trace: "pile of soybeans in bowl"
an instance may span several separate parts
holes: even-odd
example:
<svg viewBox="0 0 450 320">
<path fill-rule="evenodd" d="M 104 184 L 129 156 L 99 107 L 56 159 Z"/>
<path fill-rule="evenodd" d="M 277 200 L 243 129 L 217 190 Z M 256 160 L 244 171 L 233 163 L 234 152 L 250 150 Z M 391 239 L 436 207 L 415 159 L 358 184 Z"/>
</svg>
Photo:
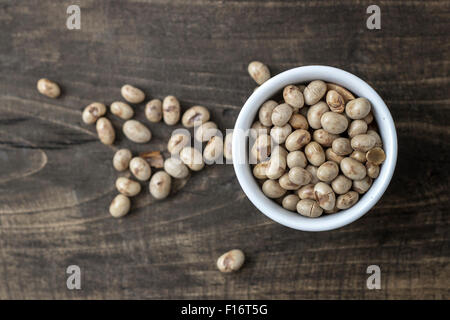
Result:
<svg viewBox="0 0 450 320">
<path fill-rule="evenodd" d="M 318 80 L 305 84 L 294 84 L 286 86 L 281 93 L 261 105 L 251 129 L 249 161 L 252 166 L 254 175 L 266 196 L 274 200 L 286 209 L 314 219 L 324 214 L 332 214 L 349 208 L 356 204 L 362 195 L 367 192 L 379 174 L 381 165 L 386 158 L 381 139 L 373 114 L 370 101 L 363 97 L 355 97 L 350 91 L 339 85 Z"/>
</svg>

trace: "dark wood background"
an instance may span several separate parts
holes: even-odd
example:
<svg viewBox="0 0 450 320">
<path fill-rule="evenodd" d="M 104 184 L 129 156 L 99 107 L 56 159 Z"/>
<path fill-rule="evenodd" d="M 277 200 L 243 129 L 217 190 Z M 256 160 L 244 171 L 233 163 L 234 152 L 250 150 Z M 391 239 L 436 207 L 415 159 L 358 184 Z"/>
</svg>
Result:
<svg viewBox="0 0 450 320">
<path fill-rule="evenodd" d="M 0 299 L 158 298 L 319 299 L 446 299 L 450 298 L 449 174 L 450 138 L 449 57 L 450 1 L 378 1 L 381 11 L 381 30 L 371 31 L 366 28 L 366 8 L 373 2 L 348 0 L 334 1 L 162 1 L 0 1 Z M 148 97 L 161 98 L 171 93 L 179 97 L 184 109 L 195 104 L 206 105 L 212 112 L 212 117 L 222 129 L 231 128 L 243 104 L 255 86 L 245 70 L 248 62 L 255 59 L 268 63 L 273 75 L 296 66 L 316 64 L 336 66 L 362 77 L 377 90 L 389 106 L 396 123 L 399 140 L 399 159 L 392 183 L 377 206 L 357 222 L 335 231 L 318 233 L 298 232 L 276 224 L 257 211 L 241 191 L 230 165 L 208 167 L 192 176 L 187 185 L 174 196 L 162 202 L 153 201 L 147 190 L 133 200 L 132 213 L 122 220 L 114 220 L 108 213 L 109 203 L 115 195 L 114 182 L 117 175 L 110 164 L 116 148 L 127 146 L 137 151 L 164 149 L 172 129 L 162 124 L 150 124 L 154 137 L 150 144 L 138 147 L 126 141 L 121 132 L 114 147 L 103 146 L 97 140 L 94 127 L 81 124 L 81 110 L 92 101 L 111 102 L 120 98 L 120 86 L 128 82 L 144 89 Z M 216 270 L 215 263 L 219 255 L 232 248 L 241 248 L 248 255 L 245 266 L 239 273 L 223 275 Z M 53 100 L 40 95 L 35 88 L 37 79 L 47 77 L 58 82 L 64 90 L 61 99 Z M 66 267 L 72 264 L 80 265 L 82 272 L 82 291 L 69 291 L 66 287 Z M 71 3 L 81 6 L 81 31 L 66 29 L 66 9 Z M 366 289 L 366 267 L 372 264 L 380 265 L 382 290 Z M 136 107 L 138 119 L 144 120 L 143 105 Z M 110 116 L 118 131 L 121 122 Z"/>
</svg>

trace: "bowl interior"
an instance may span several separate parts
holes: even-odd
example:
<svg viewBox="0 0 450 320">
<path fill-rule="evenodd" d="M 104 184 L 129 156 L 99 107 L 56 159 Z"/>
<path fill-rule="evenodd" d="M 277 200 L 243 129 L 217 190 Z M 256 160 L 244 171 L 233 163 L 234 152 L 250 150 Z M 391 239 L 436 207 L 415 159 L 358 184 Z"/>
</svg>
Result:
<svg viewBox="0 0 450 320">
<path fill-rule="evenodd" d="M 379 176 L 373 183 L 371 187 L 353 207 L 334 214 L 313 218 L 305 217 L 285 209 L 275 202 L 264 195 L 260 187 L 253 176 L 248 160 L 247 136 L 240 134 L 234 134 L 232 150 L 234 167 L 239 183 L 250 200 L 260 211 L 273 220 L 288 227 L 305 231 L 323 231 L 338 228 L 353 222 L 372 208 L 381 197 L 388 186 L 394 172 L 397 156 L 397 138 L 394 123 L 388 108 L 379 95 L 365 82 L 354 75 L 340 69 L 326 66 L 306 66 L 288 70 L 268 80 L 251 95 L 242 108 L 235 125 L 235 132 L 249 129 L 254 121 L 260 106 L 287 85 L 292 84 L 308 83 L 313 80 L 321 80 L 338 84 L 346 88 L 359 97 L 366 97 L 371 103 L 373 112 L 383 143 L 383 148 L 386 154 L 386 161 L 382 164 Z"/>
</svg>

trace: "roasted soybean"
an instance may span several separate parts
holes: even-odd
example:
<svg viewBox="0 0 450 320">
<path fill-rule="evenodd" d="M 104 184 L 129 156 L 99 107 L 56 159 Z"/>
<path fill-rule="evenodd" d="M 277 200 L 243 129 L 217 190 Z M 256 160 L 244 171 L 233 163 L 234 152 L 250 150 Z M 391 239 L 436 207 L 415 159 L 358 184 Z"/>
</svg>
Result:
<svg viewBox="0 0 450 320">
<path fill-rule="evenodd" d="M 146 143 L 150 141 L 152 137 L 151 131 L 144 125 L 140 122 L 136 120 L 127 120 L 123 125 L 122 129 L 125 136 L 130 140 L 136 143 Z"/>
<path fill-rule="evenodd" d="M 92 124 L 94 123 L 101 117 L 106 114 L 106 106 L 102 103 L 96 102 L 94 102 L 85 107 L 82 114 L 82 119 L 84 123 L 88 124 Z"/>
<path fill-rule="evenodd" d="M 155 122 L 153 123 L 160 122 L 162 119 L 162 104 L 161 100 L 157 99 L 153 99 L 148 102 L 145 107 L 145 115 L 147 119 L 151 122 Z"/>
<path fill-rule="evenodd" d="M 227 273 L 234 272 L 240 269 L 244 263 L 245 259 L 245 255 L 244 254 L 241 250 L 237 249 L 230 250 L 232 251 L 227 252 L 219 257 L 216 264 L 220 272 Z"/>
<path fill-rule="evenodd" d="M 149 184 L 149 190 L 152 196 L 156 199 L 160 200 L 165 198 L 170 194 L 171 186 L 171 179 L 169 175 L 169 174 L 164 171 L 157 171 L 152 177 Z"/>
<path fill-rule="evenodd" d="M 115 139 L 115 131 L 111 123 L 107 118 L 103 117 L 102 117 L 97 120 L 96 124 L 96 128 L 99 139 L 103 144 L 107 145 L 111 145 L 114 143 Z"/>
<path fill-rule="evenodd" d="M 128 102 L 136 104 L 139 103 L 143 102 L 145 98 L 145 95 L 143 91 L 131 85 L 127 84 L 121 88 L 121 93 L 123 98 Z"/>
<path fill-rule="evenodd" d="M 130 150 L 128 149 L 119 149 L 115 154 L 113 158 L 113 166 L 116 170 L 120 172 L 125 170 L 128 169 L 130 161 L 132 158 L 132 154 Z"/>
<path fill-rule="evenodd" d="M 166 124 L 171 126 L 177 124 L 180 118 L 181 111 L 180 104 L 178 100 L 175 96 L 169 96 L 165 97 L 162 103 L 163 119 Z"/>
<path fill-rule="evenodd" d="M 380 166 L 386 158 L 376 124 L 368 125 L 374 120 L 370 102 L 363 97 L 357 98 L 348 90 L 336 84 L 315 80 L 306 85 L 297 84 L 287 85 L 283 90 L 283 101 L 268 100 L 262 104 L 251 128 L 260 130 L 251 133 L 254 143 L 250 151 L 253 161 L 253 174 L 262 188 L 264 194 L 288 210 L 297 212 L 308 217 L 319 217 L 322 213 L 331 214 L 352 207 L 359 199 L 359 195 L 368 191 L 373 181 L 380 174 Z"/>
<path fill-rule="evenodd" d="M 128 197 L 132 197 L 137 195 L 141 190 L 141 185 L 137 182 L 128 178 L 124 177 L 119 177 L 116 181 L 116 187 L 119 192 L 124 195 Z"/>
<path fill-rule="evenodd" d="M 130 160 L 129 167 L 131 172 L 137 179 L 141 181 L 145 181 L 149 179 L 151 175 L 152 172 L 150 166 L 147 161 L 140 157 L 136 157 Z"/>
<path fill-rule="evenodd" d="M 118 194 L 113 200 L 110 205 L 109 210 L 110 214 L 115 218 L 120 218 L 124 216 L 129 212 L 131 204 L 129 198 L 122 194 Z"/>
<path fill-rule="evenodd" d="M 134 111 L 131 106 L 126 103 L 118 101 L 114 101 L 110 106 L 110 109 L 111 113 L 117 116 L 122 119 L 126 120 L 131 119 L 134 115 Z"/>
<path fill-rule="evenodd" d="M 261 62 L 257 61 L 252 61 L 248 66 L 248 72 L 258 85 L 262 84 L 270 78 L 270 73 L 269 69 L 266 65 Z"/>
<path fill-rule="evenodd" d="M 185 112 L 182 117 L 182 123 L 184 127 L 190 128 L 196 126 L 198 126 L 206 122 L 210 119 L 210 113 L 207 108 L 206 108 L 202 106 L 194 106 L 185 111 Z"/>
<path fill-rule="evenodd" d="M 41 94 L 46 96 L 50 98 L 58 98 L 61 92 L 59 85 L 57 83 L 45 78 L 43 78 L 37 81 L 37 89 Z"/>
</svg>

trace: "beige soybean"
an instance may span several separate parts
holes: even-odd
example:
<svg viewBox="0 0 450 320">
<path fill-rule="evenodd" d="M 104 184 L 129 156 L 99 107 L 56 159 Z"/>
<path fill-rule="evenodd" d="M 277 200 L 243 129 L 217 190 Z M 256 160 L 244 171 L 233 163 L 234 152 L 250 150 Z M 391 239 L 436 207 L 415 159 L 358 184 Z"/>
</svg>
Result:
<svg viewBox="0 0 450 320">
<path fill-rule="evenodd" d="M 359 151 L 366 152 L 375 147 L 376 141 L 374 137 L 370 135 L 366 134 L 362 134 L 356 136 L 351 139 L 351 146 L 354 150 Z"/>
<path fill-rule="evenodd" d="M 325 154 L 326 160 L 334 161 L 335 162 L 339 164 L 341 164 L 340 163 L 344 157 L 341 156 L 336 154 L 332 149 L 333 148 L 329 148 L 325 150 Z"/>
<path fill-rule="evenodd" d="M 361 151 L 353 151 L 350 156 L 350 158 L 354 159 L 362 163 L 365 163 L 366 161 L 366 153 Z"/>
<path fill-rule="evenodd" d="M 326 86 L 325 82 L 324 82 L 320 80 L 314 80 L 306 86 L 303 93 L 304 97 L 304 100 L 307 105 L 313 105 L 320 101 L 325 94 L 327 90 L 327 86 Z"/>
<path fill-rule="evenodd" d="M 231 132 L 226 134 L 224 144 L 224 148 L 223 152 L 225 159 L 231 161 L 232 159 L 232 147 L 233 133 Z"/>
<path fill-rule="evenodd" d="M 287 166 L 292 169 L 292 168 L 297 167 L 305 168 L 307 165 L 308 164 L 307 161 L 306 157 L 302 151 L 296 150 L 298 151 L 293 151 L 288 153 L 287 158 Z"/>
<path fill-rule="evenodd" d="M 212 137 L 219 134 L 219 131 L 217 126 L 218 125 L 211 121 L 208 121 L 197 127 L 197 128 L 194 135 L 195 139 L 200 142 L 205 142 L 209 141 Z"/>
<path fill-rule="evenodd" d="M 374 117 L 372 111 L 370 111 L 368 115 L 362 119 L 368 124 L 368 125 L 372 123 L 374 119 Z"/>
<path fill-rule="evenodd" d="M 131 204 L 130 199 L 122 194 L 118 194 L 112 201 L 110 205 L 109 210 L 110 214 L 115 218 L 119 218 L 124 216 L 129 212 Z"/>
<path fill-rule="evenodd" d="M 124 99 L 128 102 L 133 103 L 140 103 L 144 101 L 145 97 L 145 95 L 143 91 L 131 85 L 127 84 L 121 87 L 121 94 Z"/>
<path fill-rule="evenodd" d="M 375 179 L 379 176 L 380 170 L 380 169 L 379 165 L 374 164 L 370 162 L 366 162 L 365 167 L 366 165 L 367 174 L 370 178 Z"/>
<path fill-rule="evenodd" d="M 137 182 L 128 178 L 124 177 L 119 177 L 116 181 L 115 185 L 118 191 L 122 194 L 128 197 L 132 197 L 137 195 L 141 190 L 141 185 Z"/>
<path fill-rule="evenodd" d="M 285 103 L 281 104 L 274 108 L 272 114 L 271 118 L 273 125 L 278 126 L 284 126 L 290 119 L 293 113 L 293 108 L 289 105 Z"/>
<path fill-rule="evenodd" d="M 305 169 L 304 169 L 300 167 L 295 167 L 291 169 L 290 168 L 288 175 L 290 181 L 299 186 L 299 187 L 310 183 L 312 179 L 312 174 Z"/>
<path fill-rule="evenodd" d="M 368 191 L 368 190 L 372 184 L 372 178 L 371 178 L 368 176 L 367 176 L 360 180 L 354 180 L 352 185 L 352 189 L 360 194 L 363 194 Z"/>
<path fill-rule="evenodd" d="M 340 134 L 347 130 L 348 126 L 348 122 L 347 118 L 343 115 L 338 113 L 332 112 L 327 112 L 322 115 L 321 120 L 321 125 L 323 129 L 332 134 Z"/>
<path fill-rule="evenodd" d="M 326 182 L 330 182 L 336 178 L 339 172 L 339 168 L 336 162 L 331 161 L 327 161 L 320 165 L 317 171 L 317 176 L 319 180 Z"/>
<path fill-rule="evenodd" d="M 361 97 L 350 101 L 346 104 L 345 111 L 348 117 L 355 120 L 358 119 L 362 119 L 366 117 L 369 113 L 371 110 L 371 105 L 369 101 L 365 98 Z"/>
<path fill-rule="evenodd" d="M 313 132 L 313 140 L 325 147 L 329 147 L 332 145 L 333 141 L 339 138 L 339 135 L 328 133 L 330 132 L 323 130 L 325 129 L 318 129 Z"/>
<path fill-rule="evenodd" d="M 305 169 L 309 172 L 310 172 L 312 177 L 311 182 L 313 184 L 315 184 L 319 182 L 320 181 L 317 176 L 317 173 L 318 167 L 311 165 L 307 165 Z"/>
<path fill-rule="evenodd" d="M 85 107 L 82 114 L 82 119 L 84 123 L 88 124 L 92 124 L 94 123 L 101 117 L 106 114 L 106 106 L 102 103 L 96 102 L 94 102 Z"/>
<path fill-rule="evenodd" d="M 162 119 L 163 114 L 162 109 L 162 101 L 158 99 L 152 99 L 146 104 L 145 109 L 145 115 L 147 119 L 151 122 L 156 123 L 161 121 Z"/>
<path fill-rule="evenodd" d="M 368 130 L 366 134 L 372 136 L 375 140 L 375 147 L 382 147 L 382 141 L 380 136 L 376 131 L 372 130 Z"/>
<path fill-rule="evenodd" d="M 259 120 L 262 125 L 267 126 L 269 127 L 273 125 L 272 120 L 272 113 L 275 108 L 278 104 L 275 100 L 269 100 L 262 104 L 262 105 L 259 110 L 258 114 Z"/>
<path fill-rule="evenodd" d="M 344 194 L 348 192 L 351 189 L 352 185 L 352 180 L 343 175 L 339 175 L 331 182 L 331 186 L 333 190 L 336 194 Z"/>
<path fill-rule="evenodd" d="M 297 203 L 297 207 L 296 208 L 298 213 L 304 216 L 314 218 L 321 216 L 323 212 L 323 210 L 315 200 L 309 199 L 302 199 Z"/>
<path fill-rule="evenodd" d="M 301 200 L 300 199 L 297 195 L 293 194 L 289 194 L 283 198 L 282 203 L 283 208 L 287 209 L 288 210 L 296 212 L 297 203 Z"/>
<path fill-rule="evenodd" d="M 279 183 L 282 188 L 286 190 L 298 190 L 300 187 L 300 185 L 295 183 L 290 180 L 288 173 L 286 173 L 279 178 Z"/>
<path fill-rule="evenodd" d="M 355 97 L 351 92 L 344 88 L 336 84 L 332 83 L 327 83 L 327 90 L 333 90 L 339 93 L 343 98 L 345 103 L 346 103 L 351 100 L 355 99 Z"/>
<path fill-rule="evenodd" d="M 321 118 L 325 113 L 330 111 L 329 107 L 328 106 L 325 102 L 321 101 L 309 108 L 307 114 L 307 119 L 310 127 L 314 129 L 320 129 L 322 126 L 321 122 Z"/>
<path fill-rule="evenodd" d="M 258 179 L 267 179 L 267 175 L 266 173 L 270 163 L 269 161 L 263 161 L 265 162 L 261 162 L 255 165 L 253 169 L 253 175 Z"/>
<path fill-rule="evenodd" d="M 285 145 L 287 150 L 292 151 L 300 150 L 303 146 L 307 145 L 311 140 L 311 136 L 309 132 L 306 130 L 302 129 L 298 129 L 294 131 L 286 138 Z"/>
<path fill-rule="evenodd" d="M 123 125 L 122 130 L 125 136 L 130 140 L 136 143 L 146 143 L 150 141 L 152 137 L 151 131 L 144 125 L 140 122 L 136 120 L 127 120 Z"/>
<path fill-rule="evenodd" d="M 304 186 L 303 186 L 297 191 L 297 195 L 298 195 L 300 199 L 308 199 L 315 200 L 314 193 L 314 184 L 308 184 Z"/>
<path fill-rule="evenodd" d="M 165 198 L 170 194 L 171 186 L 171 178 L 169 174 L 164 171 L 157 171 L 152 177 L 149 184 L 149 190 L 152 196 L 156 199 L 160 200 Z"/>
<path fill-rule="evenodd" d="M 352 159 L 353 158 L 346 157 L 341 161 L 340 166 L 341 170 L 344 175 L 350 179 L 355 180 L 359 180 L 363 179 L 366 175 L 366 169 L 364 165 L 356 160 Z"/>
<path fill-rule="evenodd" d="M 206 108 L 202 106 L 193 106 L 184 112 L 181 122 L 182 122 L 183 126 L 189 128 L 200 125 L 206 122 L 210 119 L 210 113 L 207 108 Z"/>
<path fill-rule="evenodd" d="M 266 174 L 269 179 L 277 179 L 282 176 L 285 171 L 286 167 L 286 160 L 287 152 L 282 147 L 278 146 L 273 150 L 266 172 Z"/>
<path fill-rule="evenodd" d="M 271 138 L 270 136 L 266 134 L 261 134 L 255 141 L 252 147 L 251 152 L 251 156 L 253 157 L 253 161 L 258 161 L 256 162 L 262 161 L 266 159 L 270 156 L 271 150 Z"/>
<path fill-rule="evenodd" d="M 337 91 L 333 90 L 329 90 L 327 93 L 326 97 L 326 101 L 329 107 L 332 112 L 340 113 L 344 112 L 345 108 L 345 103 L 344 99 Z"/>
<path fill-rule="evenodd" d="M 260 85 L 262 84 L 269 79 L 270 79 L 270 73 L 269 69 L 266 65 L 261 62 L 257 61 L 252 61 L 248 66 L 248 73 L 257 84 Z"/>
<path fill-rule="evenodd" d="M 110 105 L 110 109 L 111 113 L 117 116 L 122 119 L 126 120 L 131 119 L 134 115 L 134 111 L 131 106 L 126 103 L 119 101 L 115 101 Z"/>
<path fill-rule="evenodd" d="M 188 133 L 174 133 L 170 138 L 168 142 L 167 148 L 171 155 L 179 155 L 180 151 L 187 145 L 190 143 L 190 137 L 186 134 Z"/>
<path fill-rule="evenodd" d="M 141 181 L 145 181 L 149 179 L 151 175 L 151 170 L 150 166 L 147 161 L 140 157 L 135 157 L 130 161 L 129 166 L 131 172 L 137 179 Z"/>
<path fill-rule="evenodd" d="M 168 174 L 174 178 L 178 179 L 182 179 L 187 177 L 189 174 L 189 170 L 187 166 L 178 158 L 174 158 L 173 157 L 166 159 L 164 162 L 164 169 Z"/>
<path fill-rule="evenodd" d="M 177 124 L 180 118 L 181 108 L 180 109 L 180 104 L 178 100 L 175 96 L 169 96 L 165 97 L 162 103 L 163 118 L 164 122 L 168 125 L 173 125 Z"/>
<path fill-rule="evenodd" d="M 297 113 L 293 114 L 292 113 L 291 119 L 290 117 L 289 123 L 294 130 L 297 129 L 301 129 L 308 130 L 309 126 L 308 122 L 306 118 L 306 117 L 301 114 Z"/>
<path fill-rule="evenodd" d="M 350 141 L 348 138 L 346 138 L 340 137 L 342 138 L 335 139 L 332 144 L 332 149 L 334 153 L 340 156 L 343 156 L 351 154 L 353 151 Z"/>
<path fill-rule="evenodd" d="M 286 190 L 281 187 L 278 181 L 274 180 L 267 180 L 263 183 L 262 188 L 262 190 L 265 195 L 270 198 L 274 199 L 282 197 L 286 192 Z"/>
<path fill-rule="evenodd" d="M 325 162 L 325 153 L 321 145 L 314 141 L 306 145 L 304 151 L 305 154 L 307 159 L 311 164 L 315 166 L 319 166 L 323 163 Z"/>
<path fill-rule="evenodd" d="M 314 191 L 315 199 L 319 205 L 319 206 L 325 210 L 331 210 L 335 207 L 336 199 L 335 193 L 329 185 L 323 182 L 318 182 L 314 187 Z"/>
<path fill-rule="evenodd" d="M 272 150 L 272 154 L 280 155 L 286 159 L 288 154 L 288 152 L 284 147 L 280 145 L 276 145 Z"/>
<path fill-rule="evenodd" d="M 244 254 L 241 250 L 237 249 L 234 249 L 220 256 L 217 261 L 216 265 L 220 272 L 228 273 L 230 272 L 234 272 L 240 269 L 244 263 L 245 259 L 245 255 Z"/>
<path fill-rule="evenodd" d="M 251 129 L 250 136 L 254 139 L 255 139 L 259 136 L 265 134 L 269 134 L 270 132 L 270 127 L 265 126 L 258 121 L 256 121 L 252 124 Z"/>
<path fill-rule="evenodd" d="M 348 130 L 348 134 L 350 138 L 352 138 L 358 135 L 366 133 L 368 128 L 367 123 L 363 120 L 353 120 L 350 124 Z"/>
<path fill-rule="evenodd" d="M 196 171 L 200 171 L 205 166 L 201 152 L 194 148 L 190 147 L 185 147 L 181 150 L 180 154 L 180 158 L 186 166 L 187 165 L 191 170 Z"/>
<path fill-rule="evenodd" d="M 115 137 L 115 131 L 111 123 L 107 118 L 103 117 L 102 117 L 97 120 L 96 124 L 96 128 L 99 139 L 103 144 L 107 145 L 111 145 L 114 143 Z"/>
<path fill-rule="evenodd" d="M 299 109 L 303 107 L 304 105 L 304 98 L 302 93 L 298 87 L 293 85 L 289 85 L 285 87 L 283 91 L 283 95 L 284 101 L 295 109 Z"/>
<path fill-rule="evenodd" d="M 222 158 L 223 152 L 223 141 L 222 137 L 216 136 L 214 136 L 209 140 L 204 149 L 203 154 L 204 160 L 208 163 L 210 163 Z"/>
<path fill-rule="evenodd" d="M 292 127 L 288 124 L 285 125 L 281 127 L 275 126 L 270 130 L 270 135 L 275 143 L 278 144 L 283 144 L 289 135 L 292 131 Z"/>
<path fill-rule="evenodd" d="M 45 78 L 43 78 L 37 81 L 37 89 L 41 94 L 46 96 L 50 98 L 56 98 L 60 95 L 61 91 L 59 86 L 57 83 Z"/>
<path fill-rule="evenodd" d="M 334 209 L 328 210 L 324 210 L 324 213 L 328 215 L 331 214 L 336 213 L 340 210 L 336 207 L 332 208 Z"/>
<path fill-rule="evenodd" d="M 359 197 L 358 193 L 354 191 L 350 191 L 346 193 L 339 196 L 338 197 L 336 201 L 336 207 L 339 209 L 347 209 L 351 207 L 358 201 Z"/>
<path fill-rule="evenodd" d="M 126 170 L 129 166 L 130 161 L 132 157 L 132 152 L 128 149 L 119 149 L 115 154 L 113 158 L 113 166 L 118 172 Z"/>
<path fill-rule="evenodd" d="M 367 161 L 372 163 L 376 165 L 379 165 L 385 161 L 386 157 L 385 153 L 383 149 L 379 147 L 374 147 L 374 148 L 370 150 L 366 153 L 366 157 Z"/>
</svg>

